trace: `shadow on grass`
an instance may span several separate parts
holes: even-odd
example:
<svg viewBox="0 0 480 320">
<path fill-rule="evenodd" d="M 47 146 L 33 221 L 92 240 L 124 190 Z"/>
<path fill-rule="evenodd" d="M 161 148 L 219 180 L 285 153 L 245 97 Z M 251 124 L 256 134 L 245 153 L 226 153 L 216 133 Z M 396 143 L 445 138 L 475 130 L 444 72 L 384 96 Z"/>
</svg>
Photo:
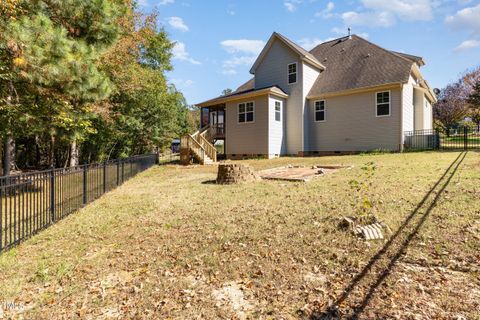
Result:
<svg viewBox="0 0 480 320">
<path fill-rule="evenodd" d="M 308 318 L 312 320 L 321 319 L 357 319 L 364 311 L 374 294 L 376 290 L 388 276 L 391 272 L 395 264 L 405 252 L 410 243 L 417 234 L 419 230 L 426 220 L 442 194 L 448 185 L 466 156 L 467 152 L 462 152 L 458 156 L 450 165 L 439 179 L 410 214 L 399 228 L 385 244 L 370 260 L 360 273 L 355 276 L 334 303 L 325 310 L 314 311 Z M 353 305 L 354 307 L 348 310 L 340 310 L 344 305 Z"/>
<path fill-rule="evenodd" d="M 216 185 L 217 184 L 216 180 L 207 180 L 205 181 L 200 182 L 203 184 L 212 184 Z"/>
</svg>

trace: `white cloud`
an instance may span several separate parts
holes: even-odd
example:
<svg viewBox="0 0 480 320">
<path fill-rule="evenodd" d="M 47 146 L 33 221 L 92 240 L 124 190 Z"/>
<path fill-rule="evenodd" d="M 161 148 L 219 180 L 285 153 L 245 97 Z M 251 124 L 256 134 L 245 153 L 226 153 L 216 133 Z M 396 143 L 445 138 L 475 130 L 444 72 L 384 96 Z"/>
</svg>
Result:
<svg viewBox="0 0 480 320">
<path fill-rule="evenodd" d="M 467 40 L 465 41 L 464 41 L 458 46 L 454 49 L 455 52 L 459 52 L 464 51 L 475 48 L 480 46 L 480 41 L 476 40 Z"/>
<path fill-rule="evenodd" d="M 372 26 L 389 27 L 395 23 L 395 17 L 391 14 L 387 12 L 364 12 L 360 13 L 353 11 L 342 13 L 341 17 L 345 25 L 352 26 Z"/>
<path fill-rule="evenodd" d="M 368 39 L 369 38 L 369 34 L 365 32 L 361 32 L 363 33 L 357 33 L 357 35 L 365 39 Z"/>
<path fill-rule="evenodd" d="M 146 7 L 148 5 L 148 1 L 146 0 L 137 0 L 137 2 L 138 6 L 142 7 Z"/>
<path fill-rule="evenodd" d="M 237 74 L 237 68 L 243 66 L 250 66 L 255 62 L 256 58 L 266 44 L 261 40 L 237 39 L 239 40 L 223 40 L 220 44 L 224 50 L 230 54 L 229 58 L 223 61 L 222 68 L 222 73 L 228 75 L 233 75 Z"/>
<path fill-rule="evenodd" d="M 183 87 L 187 87 L 191 86 L 194 82 L 194 81 L 189 79 L 185 80 L 181 79 L 172 79 L 171 82 L 176 85 L 174 86 Z"/>
<path fill-rule="evenodd" d="M 196 65 L 201 64 L 200 62 L 190 57 L 189 53 L 186 51 L 186 47 L 184 43 L 180 42 L 175 42 L 173 49 L 172 48 L 173 59 L 177 60 L 186 61 Z"/>
<path fill-rule="evenodd" d="M 222 74 L 227 75 L 236 75 L 237 73 L 237 71 L 233 69 L 223 69 L 222 72 Z"/>
<path fill-rule="evenodd" d="M 297 41 L 304 49 L 308 50 L 308 51 L 312 49 L 323 42 L 331 40 L 332 39 L 323 40 L 316 38 L 303 38 Z"/>
<path fill-rule="evenodd" d="M 351 11 L 343 13 L 341 17 L 346 25 L 358 25 L 374 27 L 388 27 L 394 25 L 397 20 L 410 21 L 428 21 L 433 19 L 433 8 L 438 4 L 433 0 L 392 0 L 388 1 L 380 0 L 361 0 L 365 11 L 355 12 L 357 11 Z"/>
<path fill-rule="evenodd" d="M 294 12 L 297 8 L 297 6 L 303 2 L 303 0 L 284 0 L 283 5 L 284 3 L 285 8 L 290 12 Z"/>
<path fill-rule="evenodd" d="M 173 4 L 174 2 L 174 0 L 161 0 L 157 3 L 160 5 L 162 5 Z"/>
<path fill-rule="evenodd" d="M 451 28 L 459 30 L 467 30 L 478 35 L 480 32 L 480 3 L 477 6 L 465 8 L 456 12 L 454 15 L 447 16 L 445 20 L 446 24 L 450 26 Z"/>
<path fill-rule="evenodd" d="M 330 1 L 329 3 L 328 1 L 326 8 L 321 11 L 317 12 L 314 16 L 326 18 L 327 19 L 333 17 L 334 14 L 332 12 L 335 7 L 334 3 Z"/>
<path fill-rule="evenodd" d="M 183 19 L 179 17 L 169 17 L 167 20 L 170 26 L 174 28 L 183 32 L 189 31 L 189 30 L 188 26 L 184 23 Z"/>
<path fill-rule="evenodd" d="M 376 11 L 383 12 L 387 12 L 392 14 L 396 16 L 402 20 L 412 21 L 421 20 L 430 20 L 433 18 L 432 5 L 432 0 L 392 0 L 388 1 L 382 0 L 362 0 L 363 5 L 367 8 Z"/>
<path fill-rule="evenodd" d="M 229 75 L 233 75 L 237 73 L 236 68 L 240 66 L 251 66 L 257 58 L 254 56 L 234 56 L 224 61 L 222 65 L 223 69 L 221 73 Z"/>
<path fill-rule="evenodd" d="M 241 39 L 237 40 L 225 40 L 220 43 L 223 48 L 229 53 L 247 53 L 257 55 L 259 54 L 265 45 L 265 43 L 261 40 L 254 40 Z"/>
<path fill-rule="evenodd" d="M 236 13 L 234 10 L 228 9 L 227 12 L 228 15 L 234 16 Z"/>
</svg>

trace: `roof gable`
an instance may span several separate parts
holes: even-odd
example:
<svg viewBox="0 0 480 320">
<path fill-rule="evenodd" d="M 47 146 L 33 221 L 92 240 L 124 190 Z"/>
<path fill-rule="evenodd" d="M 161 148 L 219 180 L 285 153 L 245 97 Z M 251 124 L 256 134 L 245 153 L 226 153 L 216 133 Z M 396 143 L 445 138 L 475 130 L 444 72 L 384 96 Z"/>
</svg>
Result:
<svg viewBox="0 0 480 320">
<path fill-rule="evenodd" d="M 310 53 L 292 41 L 280 34 L 276 32 L 274 32 L 261 52 L 254 63 L 250 70 L 250 74 L 254 74 L 256 70 L 261 63 L 272 46 L 275 40 L 279 40 L 301 57 L 301 59 L 308 62 L 314 66 L 322 70 L 326 67 L 321 63 Z"/>
</svg>

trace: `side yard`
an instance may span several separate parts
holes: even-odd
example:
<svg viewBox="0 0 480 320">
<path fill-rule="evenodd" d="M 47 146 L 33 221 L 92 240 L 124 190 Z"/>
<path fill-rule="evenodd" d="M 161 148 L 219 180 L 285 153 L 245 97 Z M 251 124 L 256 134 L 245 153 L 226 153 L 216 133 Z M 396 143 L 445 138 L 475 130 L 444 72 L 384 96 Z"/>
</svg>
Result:
<svg viewBox="0 0 480 320">
<path fill-rule="evenodd" d="M 364 155 L 314 158 L 288 158 L 244 161 L 258 170 L 286 165 L 352 165 L 352 169 L 343 169 L 305 183 L 266 181 L 245 185 L 222 186 L 210 183 L 216 176 L 216 167 L 189 167 L 171 166 L 155 167 L 139 175 L 105 196 L 0 257 L 0 316 L 47 319 L 104 318 L 181 318 L 185 319 L 250 318 L 298 318 L 311 319 L 335 317 L 427 319 L 458 318 L 476 319 L 480 310 L 480 153 L 432 152 L 427 153 Z M 370 210 L 393 230 L 384 240 L 365 242 L 338 228 L 339 217 L 361 210 Z M 358 184 L 365 187 L 358 192 Z"/>
</svg>

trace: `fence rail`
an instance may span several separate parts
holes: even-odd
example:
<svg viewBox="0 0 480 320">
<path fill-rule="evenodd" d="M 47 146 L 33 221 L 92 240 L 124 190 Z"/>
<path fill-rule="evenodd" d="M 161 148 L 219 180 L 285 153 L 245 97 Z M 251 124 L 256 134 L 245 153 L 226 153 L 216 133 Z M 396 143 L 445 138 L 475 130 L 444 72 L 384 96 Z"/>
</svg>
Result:
<svg viewBox="0 0 480 320">
<path fill-rule="evenodd" d="M 103 163 L 86 165 L 62 169 L 55 169 L 0 177 L 0 252 L 7 250 L 96 199 L 105 193 L 113 189 L 132 177 L 154 165 L 159 157 L 155 154 L 150 154 L 109 161 Z"/>
<path fill-rule="evenodd" d="M 469 150 L 480 149 L 480 131 L 465 127 L 460 129 L 452 129 L 447 131 L 437 130 L 423 130 L 409 131 L 404 133 L 404 146 L 406 151 L 413 150 Z"/>
</svg>

